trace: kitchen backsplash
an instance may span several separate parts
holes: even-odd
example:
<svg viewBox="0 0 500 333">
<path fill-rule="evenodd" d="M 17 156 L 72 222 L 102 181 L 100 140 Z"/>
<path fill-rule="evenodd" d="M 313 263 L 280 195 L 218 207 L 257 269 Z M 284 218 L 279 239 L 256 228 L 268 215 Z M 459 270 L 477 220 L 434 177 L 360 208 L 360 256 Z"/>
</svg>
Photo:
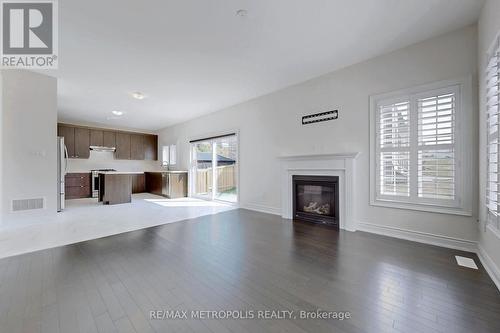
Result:
<svg viewBox="0 0 500 333">
<path fill-rule="evenodd" d="M 91 150 L 89 159 L 69 159 L 68 166 L 68 172 L 88 172 L 93 169 L 103 169 L 107 168 L 114 169 L 118 171 L 156 171 L 161 169 L 160 161 L 141 160 L 118 160 L 114 158 L 114 152 L 104 152 Z"/>
</svg>

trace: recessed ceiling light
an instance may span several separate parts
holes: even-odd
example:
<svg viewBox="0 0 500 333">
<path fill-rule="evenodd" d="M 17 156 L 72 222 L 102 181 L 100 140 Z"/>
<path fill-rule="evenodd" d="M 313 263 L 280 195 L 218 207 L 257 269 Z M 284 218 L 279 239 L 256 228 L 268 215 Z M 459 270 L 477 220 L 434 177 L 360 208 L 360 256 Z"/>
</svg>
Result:
<svg viewBox="0 0 500 333">
<path fill-rule="evenodd" d="M 236 16 L 241 17 L 247 17 L 248 13 L 248 11 L 244 9 L 240 9 L 236 11 Z"/>
<path fill-rule="evenodd" d="M 145 98 L 145 95 L 143 93 L 139 92 L 133 92 L 132 95 L 132 97 L 136 99 L 141 100 Z"/>
<path fill-rule="evenodd" d="M 117 116 L 122 116 L 123 114 L 123 112 L 122 111 L 114 110 L 113 109 L 112 114 L 113 114 Z"/>
</svg>

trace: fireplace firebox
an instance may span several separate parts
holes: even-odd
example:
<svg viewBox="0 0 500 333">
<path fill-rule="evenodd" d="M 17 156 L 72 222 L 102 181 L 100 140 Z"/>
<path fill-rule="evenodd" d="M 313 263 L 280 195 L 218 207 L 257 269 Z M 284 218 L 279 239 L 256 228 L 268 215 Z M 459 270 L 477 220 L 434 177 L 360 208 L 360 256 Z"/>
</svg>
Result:
<svg viewBox="0 0 500 333">
<path fill-rule="evenodd" d="M 339 191 L 338 186 L 339 180 L 339 176 L 313 176 L 295 175 L 292 177 L 293 183 L 293 215 L 294 219 L 323 224 L 337 228 L 339 227 Z"/>
</svg>

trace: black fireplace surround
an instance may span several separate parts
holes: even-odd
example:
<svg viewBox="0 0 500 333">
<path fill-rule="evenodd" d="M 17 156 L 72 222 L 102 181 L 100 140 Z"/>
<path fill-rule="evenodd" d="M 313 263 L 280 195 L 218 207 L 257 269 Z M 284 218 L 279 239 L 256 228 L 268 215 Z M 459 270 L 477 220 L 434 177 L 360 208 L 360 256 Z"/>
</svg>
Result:
<svg viewBox="0 0 500 333">
<path fill-rule="evenodd" d="M 338 228 L 339 226 L 339 176 L 314 176 L 292 175 L 293 187 L 293 219 L 322 224 Z"/>
</svg>

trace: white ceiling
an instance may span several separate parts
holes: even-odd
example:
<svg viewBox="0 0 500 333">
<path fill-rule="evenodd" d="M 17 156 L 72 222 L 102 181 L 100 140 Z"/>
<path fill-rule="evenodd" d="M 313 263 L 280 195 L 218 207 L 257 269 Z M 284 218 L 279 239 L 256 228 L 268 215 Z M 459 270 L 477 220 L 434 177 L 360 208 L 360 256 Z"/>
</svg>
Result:
<svg viewBox="0 0 500 333">
<path fill-rule="evenodd" d="M 59 119 L 64 121 L 100 123 L 107 126 L 155 130 L 233 105 L 276 90 L 473 23 L 477 20 L 483 0 L 209 0 L 132 0 L 65 0 L 59 2 L 60 33 L 59 68 L 56 74 L 59 79 Z M 130 92 L 141 91 L 148 97 L 141 101 L 131 99 Z M 118 119 L 109 119 L 112 110 L 123 110 L 126 114 Z M 248 16 L 243 18 L 234 14 L 240 8 L 248 9 Z"/>
</svg>

